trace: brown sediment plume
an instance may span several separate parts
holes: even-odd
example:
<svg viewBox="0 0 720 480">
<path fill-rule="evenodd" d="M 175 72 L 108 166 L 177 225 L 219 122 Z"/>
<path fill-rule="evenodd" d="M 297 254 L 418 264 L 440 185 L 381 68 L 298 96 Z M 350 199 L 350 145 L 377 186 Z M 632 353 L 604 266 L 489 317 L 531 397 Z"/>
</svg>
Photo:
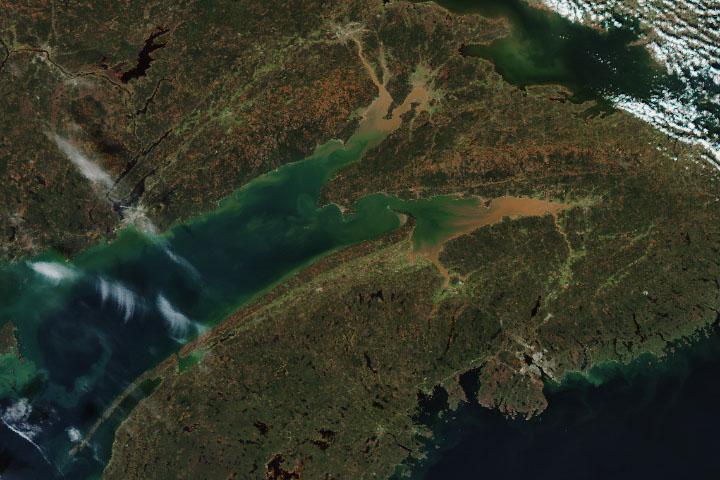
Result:
<svg viewBox="0 0 720 480">
<path fill-rule="evenodd" d="M 425 243 L 416 247 L 411 254 L 413 256 L 422 255 L 432 262 L 438 269 L 445 280 L 444 287 L 448 286 L 450 278 L 449 271 L 439 262 L 439 256 L 445 243 L 450 240 L 488 225 L 492 225 L 500 222 L 506 217 L 513 218 L 525 216 L 541 216 L 547 214 L 553 215 L 557 225 L 557 214 L 575 205 L 561 203 L 526 197 L 503 196 L 494 199 L 487 205 L 480 201 L 474 205 L 455 206 L 448 210 L 447 234 L 440 236 L 439 240 L 432 244 Z"/>
<path fill-rule="evenodd" d="M 401 116 L 408 112 L 412 108 L 413 104 L 417 104 L 416 112 L 425 109 L 431 97 L 424 85 L 419 82 L 414 82 L 412 91 L 408 94 L 403 103 L 394 109 L 390 117 L 386 118 L 393 103 L 393 99 L 387 90 L 386 85 L 389 75 L 382 47 L 380 51 L 381 57 L 380 61 L 383 72 L 383 83 L 380 82 L 374 69 L 364 56 L 362 44 L 356 35 L 362 32 L 362 28 L 358 25 L 352 25 L 346 28 L 340 28 L 335 32 L 340 39 L 352 39 L 357 46 L 359 58 L 365 67 L 373 83 L 378 89 L 378 97 L 366 108 L 355 135 L 362 137 L 378 137 L 364 148 L 368 149 L 376 146 L 389 134 L 399 128 L 402 122 Z M 143 381 L 156 376 L 161 376 L 169 369 L 177 368 L 177 358 L 173 356 L 155 368 L 147 371 L 139 377 L 116 398 L 93 425 L 81 441 L 71 450 L 70 454 L 75 455 L 86 447 L 100 426 L 111 416 L 124 400 L 136 390 Z M 408 218 L 403 215 L 401 219 L 401 225 L 406 222 Z M 331 147 L 331 151 L 342 147 L 338 144 Z"/>
<path fill-rule="evenodd" d="M 426 109 L 431 97 L 430 93 L 423 82 L 413 83 L 413 88 L 404 100 L 402 104 L 392 110 L 391 116 L 387 118 L 393 99 L 386 87 L 389 75 L 382 46 L 380 48 L 380 63 L 383 70 L 383 82 L 379 80 L 374 68 L 364 56 L 362 44 L 355 32 L 347 36 L 357 45 L 358 56 L 366 69 L 373 83 L 378 89 L 378 96 L 368 107 L 363 114 L 362 119 L 356 132 L 358 136 L 383 135 L 377 142 L 399 128 L 402 122 L 402 115 L 410 111 L 413 105 L 417 103 L 416 113 Z"/>
</svg>

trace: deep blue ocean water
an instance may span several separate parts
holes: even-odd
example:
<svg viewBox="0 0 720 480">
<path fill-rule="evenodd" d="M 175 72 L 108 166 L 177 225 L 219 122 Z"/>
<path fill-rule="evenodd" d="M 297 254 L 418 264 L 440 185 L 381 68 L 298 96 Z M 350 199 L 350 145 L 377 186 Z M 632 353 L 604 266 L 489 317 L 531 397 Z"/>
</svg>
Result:
<svg viewBox="0 0 720 480">
<path fill-rule="evenodd" d="M 159 237 L 149 237 L 129 229 L 115 243 L 89 251 L 70 262 L 50 252 L 34 260 L 0 269 L 0 320 L 12 320 L 17 327 L 23 364 L 11 355 L 0 358 L 0 470 L 3 478 L 96 478 L 107 460 L 114 430 L 141 394 L 121 407 L 80 454 L 72 458 L 68 453 L 117 395 L 141 374 L 245 302 L 309 262 L 336 249 L 389 232 L 399 225 L 395 199 L 372 195 L 359 203 L 353 216 L 344 217 L 337 207 L 316 208 L 320 188 L 339 168 L 358 159 L 372 139 L 355 138 L 344 145 L 334 141 L 318 149 L 314 157 L 260 178 L 234 194 L 218 211 L 175 227 Z M 688 476 L 704 478 L 715 470 L 716 431 L 720 431 L 720 421 L 713 409 L 720 397 L 720 347 L 716 335 L 660 363 L 648 365 L 647 358 L 605 374 L 606 383 L 599 387 L 575 377 L 558 388 L 548 387 L 549 409 L 533 421 L 508 421 L 497 413 L 469 404 L 438 425 L 428 461 L 413 472 L 417 478 L 609 478 Z M 666 97 L 702 112 L 697 128 L 683 138 L 716 140 L 718 120 L 714 105 L 718 82 L 701 76 L 692 78 L 663 72 L 642 47 L 627 44 L 636 36 L 631 22 L 606 34 L 573 25 L 550 14 L 530 11 L 517 0 L 477 0 L 474 5 L 453 0 L 454 7 L 509 16 L 517 27 L 513 36 L 490 46 L 469 47 L 465 53 L 495 61 L 498 72 L 519 87 L 535 83 L 557 83 L 567 86 L 577 96 L 572 100 L 603 99 L 612 104 L 655 105 Z"/>
<path fill-rule="evenodd" d="M 548 385 L 545 390 L 549 406 L 541 415 L 530 420 L 505 418 L 500 413 L 472 404 L 464 404 L 455 412 L 446 413 L 434 426 L 435 439 L 428 442 L 429 456 L 421 466 L 414 469 L 412 478 L 421 480 L 468 479 L 561 479 L 716 478 L 720 462 L 720 415 L 717 410 L 720 398 L 720 336 L 716 331 L 662 360 L 645 355 L 627 365 L 607 364 L 594 368 L 592 374 L 605 380 L 599 386 L 579 375 L 567 379 L 560 385 Z"/>
<path fill-rule="evenodd" d="M 720 415 L 716 409 L 720 401 L 720 333 L 713 330 L 710 335 L 660 361 L 644 356 L 628 365 L 609 364 L 596 367 L 593 382 L 576 375 L 566 379 L 561 385 L 546 385 L 549 408 L 531 421 L 506 419 L 500 413 L 468 403 L 434 423 L 435 437 L 427 442 L 428 458 L 410 470 L 415 480 L 476 479 L 565 479 L 716 478 L 720 469 Z M 681 141 L 702 146 L 705 151 L 698 160 L 720 171 L 720 50 L 716 41 L 720 16 L 720 3 L 715 1 L 641 2 L 645 7 L 636 9 L 635 2 L 548 0 L 544 2 L 562 13 L 565 18 L 551 11 L 533 9 L 521 0 L 440 0 L 450 10 L 507 18 L 511 34 L 488 45 L 466 45 L 462 53 L 491 61 L 506 81 L 519 87 L 536 84 L 558 84 L 569 88 L 571 101 L 601 99 L 599 112 L 609 106 L 625 110 Z M 582 20 L 606 28 L 592 30 L 568 19 Z M 660 38 L 646 48 L 640 40 L 643 33 L 649 38 Z M 667 63 L 654 63 L 651 52 L 664 59 Z"/>
</svg>

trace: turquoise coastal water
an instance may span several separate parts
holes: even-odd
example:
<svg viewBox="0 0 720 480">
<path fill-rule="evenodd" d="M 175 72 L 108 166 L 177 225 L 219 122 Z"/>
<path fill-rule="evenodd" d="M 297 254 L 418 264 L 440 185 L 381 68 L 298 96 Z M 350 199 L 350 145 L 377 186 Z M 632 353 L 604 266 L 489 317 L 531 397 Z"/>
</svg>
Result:
<svg viewBox="0 0 720 480">
<path fill-rule="evenodd" d="M 216 211 L 173 227 L 163 235 L 151 238 L 129 227 L 114 243 L 92 249 L 67 263 L 52 252 L 30 262 L 13 265 L 0 271 L 0 318 L 16 325 L 23 364 L 12 355 L 6 356 L 0 383 L 5 431 L 0 438 L 6 452 L 26 457 L 10 466 L 24 475 L 86 477 L 98 474 L 108 453 L 113 432 L 102 432 L 74 459 L 67 453 L 118 394 L 138 376 L 247 301 L 316 258 L 338 248 L 387 233 L 400 225 L 400 217 L 388 208 L 391 198 L 377 195 L 358 203 L 355 213 L 344 217 L 336 206 L 316 207 L 321 186 L 340 168 L 356 160 L 378 137 L 354 137 L 345 146 L 335 140 L 317 149 L 310 158 L 259 178 L 226 199 Z"/>
<path fill-rule="evenodd" d="M 340 248 L 391 232 L 402 224 L 400 211 L 417 217 L 416 242 L 432 243 L 435 230 L 450 228 L 441 217 L 455 217 L 454 208 L 477 204 L 476 200 L 444 197 L 408 203 L 379 193 L 358 200 L 353 213 L 345 216 L 336 205 L 317 208 L 321 187 L 343 167 L 360 159 L 364 152 L 378 144 L 389 132 L 369 128 L 372 118 L 346 144 L 333 140 L 318 148 L 311 157 L 256 179 L 222 202 L 217 210 L 173 227 L 160 236 L 148 236 L 132 228 L 125 229 L 112 244 L 96 247 L 68 261 L 53 252 L 0 270 L 0 319 L 14 323 L 22 360 L 12 353 L 0 357 L 0 465 L 6 475 L 28 478 L 93 478 L 99 476 L 109 455 L 115 429 L 136 402 L 156 386 L 150 379 L 130 395 L 75 456 L 70 453 L 102 414 L 136 378 L 244 304 L 314 260 Z"/>
<path fill-rule="evenodd" d="M 91 478 L 98 477 L 108 457 L 114 428 L 143 393 L 130 397 L 76 457 L 69 454 L 112 401 L 139 375 L 181 348 L 186 342 L 222 320 L 230 312 L 314 260 L 340 248 L 388 233 L 401 225 L 395 210 L 410 213 L 418 218 L 417 233 L 431 243 L 455 205 L 466 206 L 468 201 L 445 197 L 408 203 L 383 195 L 372 195 L 359 201 L 352 215 L 345 215 L 335 206 L 316 208 L 321 186 L 343 167 L 361 158 L 366 149 L 376 146 L 388 132 L 366 130 L 343 144 L 334 140 L 322 146 L 309 158 L 259 178 L 226 199 L 216 211 L 173 227 L 161 236 L 146 236 L 130 227 L 114 243 L 93 249 L 68 262 L 54 252 L 0 270 L 0 321 L 16 325 L 22 361 L 12 354 L 0 356 L 0 470 L 10 478 Z M 616 93 L 645 97 L 670 84 L 639 48 L 626 45 L 634 36 L 620 30 L 607 36 L 520 9 L 518 0 L 487 0 L 467 7 L 486 14 L 510 16 L 516 28 L 512 36 L 491 46 L 467 46 L 465 53 L 490 59 L 507 80 L 521 86 L 538 83 L 561 83 L 575 92 L 574 101 Z M 149 380 L 140 390 L 150 392 L 155 385 Z M 633 75 L 616 75 L 629 70 Z"/>
</svg>

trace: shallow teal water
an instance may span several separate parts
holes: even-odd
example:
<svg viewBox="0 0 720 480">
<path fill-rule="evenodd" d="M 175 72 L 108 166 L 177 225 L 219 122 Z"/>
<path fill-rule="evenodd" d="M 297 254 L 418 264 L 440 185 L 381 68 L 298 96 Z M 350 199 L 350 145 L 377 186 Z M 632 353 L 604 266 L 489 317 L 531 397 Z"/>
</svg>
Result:
<svg viewBox="0 0 720 480">
<path fill-rule="evenodd" d="M 367 148 L 382 139 L 382 133 L 370 138 L 353 137 L 346 145 L 333 141 L 319 148 L 310 158 L 259 178 L 233 194 L 216 211 L 171 228 L 167 233 L 153 238 L 128 228 L 114 243 L 96 248 L 68 262 L 52 251 L 30 262 L 10 266 L 0 271 L 0 322 L 11 321 L 17 326 L 23 362 L 10 355 L 0 359 L 0 470 L 20 478 L 92 478 L 98 476 L 105 464 L 115 428 L 139 397 L 130 398 L 93 438 L 91 444 L 78 457 L 69 457 L 69 451 L 115 398 L 140 374 L 157 364 L 203 330 L 221 321 L 227 314 L 310 262 L 339 248 L 390 232 L 401 224 L 393 210 L 409 213 L 418 219 L 416 244 L 433 241 L 447 225 L 447 217 L 462 201 L 447 197 L 408 203 L 382 195 L 372 195 L 359 201 L 353 215 L 344 216 L 336 206 L 316 208 L 321 186 L 341 168 L 359 159 Z M 632 32 L 616 30 L 606 34 L 576 26 L 549 13 L 528 10 L 517 0 L 479 0 L 475 2 L 442 1 L 453 10 L 472 10 L 491 16 L 511 18 L 512 35 L 489 46 L 466 46 L 464 53 L 490 59 L 506 80 L 519 86 L 541 83 L 559 83 L 575 93 L 573 100 L 600 99 L 619 92 L 643 99 L 673 84 L 650 60 L 643 48 L 627 46 L 635 38 Z M 143 390 L 151 391 L 151 382 Z"/>
<path fill-rule="evenodd" d="M 402 223 L 397 210 L 417 217 L 417 241 L 432 241 L 433 230 L 442 228 L 442 212 L 452 218 L 454 206 L 475 202 L 451 197 L 409 202 L 377 193 L 357 201 L 352 215 L 343 215 L 337 206 L 316 207 L 321 187 L 342 167 L 358 160 L 367 149 L 377 144 L 383 134 L 362 137 L 355 135 L 344 145 L 336 140 L 326 143 L 307 159 L 257 178 L 222 202 L 216 211 L 174 226 L 160 236 L 148 236 L 129 227 L 113 243 L 89 250 L 68 262 L 52 251 L 30 262 L 13 265 L 0 271 L 0 318 L 16 325 L 23 363 L 10 354 L 0 366 L 0 405 L 3 423 L 0 427 L 0 467 L 5 457 L 13 471 L 24 478 L 90 478 L 99 475 L 109 454 L 114 430 L 141 396 L 132 394 L 92 438 L 89 446 L 73 457 L 68 453 L 111 403 L 136 378 L 245 303 L 314 260 L 337 249 L 391 232 Z"/>
<path fill-rule="evenodd" d="M 388 197 L 359 202 L 355 213 L 344 217 L 336 206 L 316 207 L 321 186 L 341 167 L 358 159 L 373 140 L 354 137 L 346 146 L 334 141 L 319 148 L 310 158 L 256 179 L 224 201 L 216 211 L 173 227 L 163 235 L 151 238 L 129 227 L 111 244 L 95 248 L 68 262 L 51 252 L 30 262 L 10 266 L 0 272 L 0 318 L 14 322 L 24 363 L 20 367 L 11 355 L 5 361 L 0 383 L 5 431 L 1 438 L 6 451 L 21 450 L 30 454 L 23 462 L 36 467 L 25 473 L 36 477 L 38 464 L 46 474 L 75 478 L 97 474 L 108 454 L 112 433 L 112 421 L 76 459 L 67 455 L 73 444 L 73 432 L 85 433 L 111 401 L 137 377 L 238 307 L 315 258 L 342 247 L 387 233 L 400 226 L 399 216 L 388 209 Z"/>
</svg>

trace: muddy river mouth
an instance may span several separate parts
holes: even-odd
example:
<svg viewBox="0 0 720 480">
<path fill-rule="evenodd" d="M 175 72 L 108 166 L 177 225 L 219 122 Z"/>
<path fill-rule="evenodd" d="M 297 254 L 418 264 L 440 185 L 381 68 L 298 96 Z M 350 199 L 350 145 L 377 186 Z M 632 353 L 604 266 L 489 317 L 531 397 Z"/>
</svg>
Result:
<svg viewBox="0 0 720 480">
<path fill-rule="evenodd" d="M 88 250 L 70 261 L 53 252 L 0 270 L 0 318 L 13 323 L 19 351 L 3 354 L 0 381 L 0 454 L 7 474 L 25 478 L 97 478 L 110 455 L 115 429 L 141 397 L 157 386 L 150 382 L 134 385 L 135 379 L 239 308 L 317 259 L 341 248 L 390 233 L 402 224 L 401 212 L 414 216 L 418 222 L 413 235 L 414 255 L 425 255 L 447 276 L 436 256 L 444 242 L 457 235 L 518 215 L 555 215 L 567 206 L 537 199 L 502 197 L 486 206 L 484 200 L 442 196 L 426 200 L 406 201 L 378 193 L 359 200 L 352 215 L 344 215 L 335 204 L 317 208 L 321 187 L 342 168 L 357 161 L 400 126 L 404 114 L 425 109 L 433 95 L 419 77 L 405 100 L 390 112 L 393 100 L 364 56 L 361 43 L 352 31 L 342 33 L 357 46 L 358 54 L 378 90 L 378 97 L 367 108 L 354 135 L 345 143 L 333 140 L 317 148 L 310 157 L 255 179 L 222 202 L 217 210 L 172 227 L 163 234 L 145 233 L 131 226 L 121 232 L 115 242 Z"/>
</svg>

